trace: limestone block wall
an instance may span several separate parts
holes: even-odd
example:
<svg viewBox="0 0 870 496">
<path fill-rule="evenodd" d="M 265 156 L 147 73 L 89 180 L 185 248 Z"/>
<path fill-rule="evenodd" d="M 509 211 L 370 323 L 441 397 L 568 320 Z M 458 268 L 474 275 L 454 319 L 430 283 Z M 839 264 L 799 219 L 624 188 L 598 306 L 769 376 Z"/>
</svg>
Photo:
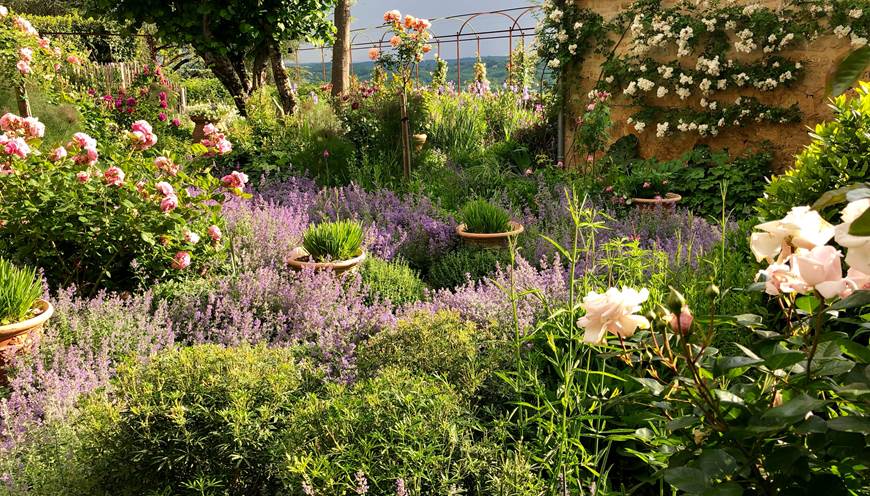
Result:
<svg viewBox="0 0 870 496">
<path fill-rule="evenodd" d="M 774 169 L 780 171 L 793 164 L 793 157 L 810 141 L 808 130 L 816 124 L 831 117 L 826 90 L 826 84 L 837 63 L 851 51 L 849 40 L 825 35 L 810 42 L 798 43 L 780 54 L 790 59 L 801 61 L 806 72 L 798 84 L 790 88 L 782 88 L 769 92 L 743 88 L 717 93 L 715 99 L 729 102 L 740 96 L 755 96 L 761 103 L 787 107 L 796 103 L 802 109 L 803 122 L 791 124 L 748 123 L 743 127 L 726 127 L 716 136 L 701 137 L 696 133 L 677 133 L 657 139 L 655 125 L 650 125 L 640 133 L 625 121 L 639 109 L 621 94 L 614 95 L 612 110 L 614 125 L 612 136 L 614 140 L 628 134 L 636 134 L 640 140 L 642 157 L 675 158 L 699 145 L 705 144 L 715 149 L 726 149 L 734 156 L 767 140 L 771 142 L 775 158 Z M 603 56 L 590 54 L 581 66 L 569 69 L 567 73 L 566 163 L 580 163 L 570 150 L 574 120 L 582 114 L 587 94 L 599 77 Z M 578 6 L 594 10 L 607 19 L 612 18 L 631 4 L 629 0 L 575 0 Z M 671 106 L 691 105 L 699 109 L 700 96 L 694 95 L 683 102 L 673 95 L 656 102 Z M 734 4 L 743 5 L 752 3 L 774 8 L 780 7 L 781 0 L 746 1 L 734 0 Z M 623 54 L 627 51 L 627 39 L 616 47 L 616 53 Z M 676 53 L 664 51 L 659 54 L 666 60 L 673 60 Z M 688 58 L 682 62 L 687 67 L 694 64 L 695 58 Z M 741 61 L 741 54 L 731 52 L 728 56 Z M 757 59 L 758 55 L 754 53 L 748 58 Z M 666 1 L 664 5 L 672 5 L 675 1 Z M 865 77 L 870 79 L 870 70 Z"/>
</svg>

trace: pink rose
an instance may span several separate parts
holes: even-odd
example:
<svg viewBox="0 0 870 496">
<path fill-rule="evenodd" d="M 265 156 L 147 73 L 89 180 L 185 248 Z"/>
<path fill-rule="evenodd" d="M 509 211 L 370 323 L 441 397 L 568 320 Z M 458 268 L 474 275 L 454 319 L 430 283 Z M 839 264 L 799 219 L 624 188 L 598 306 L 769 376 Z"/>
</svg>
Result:
<svg viewBox="0 0 870 496">
<path fill-rule="evenodd" d="M 3 150 L 7 155 L 16 156 L 22 159 L 25 159 L 32 152 L 29 146 L 23 138 L 17 137 L 11 138 L 4 135 L 0 137 L 0 142 L 3 146 Z"/>
<path fill-rule="evenodd" d="M 167 182 L 161 181 L 156 184 L 156 190 L 161 194 L 165 196 L 175 195 L 175 192 L 173 186 Z"/>
<path fill-rule="evenodd" d="M 49 40 L 44 38 L 40 38 L 38 41 L 39 46 L 44 49 L 48 49 L 50 45 L 50 41 Z"/>
<path fill-rule="evenodd" d="M 642 303 L 648 299 L 650 293 L 645 288 L 640 291 L 631 288 L 623 287 L 621 291 L 616 288 L 609 288 L 603 295 L 592 291 L 585 296 L 581 305 L 586 311 L 585 315 L 576 324 L 585 329 L 584 342 L 591 344 L 603 344 L 607 331 L 622 338 L 631 337 L 638 328 L 644 329 L 649 327 L 649 321 L 636 313 L 640 311 Z"/>
<path fill-rule="evenodd" d="M 158 120 L 161 122 L 165 122 L 167 119 L 168 118 L 166 114 L 161 112 L 161 113 L 158 114 Z"/>
<path fill-rule="evenodd" d="M 77 56 L 73 55 L 69 55 L 66 59 L 67 62 L 73 65 L 78 65 L 80 64 L 80 60 Z"/>
<path fill-rule="evenodd" d="M 171 124 L 175 127 L 179 127 L 181 126 L 181 122 L 179 118 L 173 118 L 171 122 Z"/>
<path fill-rule="evenodd" d="M 81 171 L 76 174 L 76 180 L 80 183 L 86 183 L 90 181 L 90 175 L 87 171 Z"/>
<path fill-rule="evenodd" d="M 369 58 L 374 61 L 378 59 L 380 56 L 380 50 L 377 48 L 372 47 L 374 48 L 369 49 L 368 54 Z"/>
<path fill-rule="evenodd" d="M 39 119 L 35 117 L 28 117 L 23 120 L 23 125 L 25 133 L 25 137 L 28 139 L 33 139 L 40 138 L 44 137 L 45 129 L 45 125 L 39 121 Z"/>
<path fill-rule="evenodd" d="M 163 198 L 160 203 L 160 208 L 162 212 L 166 213 L 170 212 L 178 207 L 178 199 L 176 195 L 172 194 L 173 195 L 168 195 Z"/>
<path fill-rule="evenodd" d="M 806 284 L 792 268 L 788 263 L 772 263 L 766 269 L 759 271 L 758 276 L 763 276 L 766 278 L 765 283 L 765 292 L 770 295 L 775 296 L 782 294 L 799 293 L 806 293 L 808 288 Z"/>
<path fill-rule="evenodd" d="M 29 63 L 23 60 L 19 60 L 16 65 L 17 68 L 21 74 L 26 75 L 30 74 L 32 72 Z"/>
<path fill-rule="evenodd" d="M 216 133 L 217 129 L 213 124 L 209 123 L 203 127 L 203 131 L 204 135 L 209 136 Z"/>
<path fill-rule="evenodd" d="M 647 189 L 651 187 L 651 183 L 647 182 L 645 182 L 642 184 L 642 188 Z"/>
<path fill-rule="evenodd" d="M 222 139 L 216 144 L 215 149 L 219 155 L 223 155 L 228 153 L 232 151 L 232 143 L 228 140 Z"/>
<path fill-rule="evenodd" d="M 49 159 L 54 162 L 59 161 L 67 157 L 68 154 L 66 149 L 61 146 L 54 149 L 51 153 Z"/>
<path fill-rule="evenodd" d="M 184 251 L 180 251 L 176 253 L 173 259 L 172 268 L 179 270 L 183 270 L 190 266 L 191 262 L 191 257 L 190 253 Z"/>
<path fill-rule="evenodd" d="M 401 15 L 400 11 L 396 10 L 390 10 L 384 14 L 384 21 L 388 23 L 401 21 Z"/>
<path fill-rule="evenodd" d="M 185 230 L 183 235 L 185 240 L 186 241 L 192 244 L 196 244 L 200 241 L 200 237 L 197 233 L 187 230 Z"/>
<path fill-rule="evenodd" d="M 392 47 L 398 47 L 401 43 L 401 38 L 397 36 L 393 36 L 389 41 Z"/>
<path fill-rule="evenodd" d="M 221 180 L 223 186 L 234 189 L 239 188 L 243 188 L 248 181 L 248 176 L 240 171 L 235 171 L 225 176 Z"/>
<path fill-rule="evenodd" d="M 19 49 L 19 59 L 29 63 L 30 62 L 32 61 L 33 54 L 33 50 L 29 48 L 25 47 L 23 47 Z"/>
<path fill-rule="evenodd" d="M 0 128 L 4 131 L 15 131 L 23 126 L 23 118 L 11 113 L 6 112 L 0 119 Z"/>
<path fill-rule="evenodd" d="M 211 225 L 207 231 L 208 236 L 212 239 L 212 241 L 216 243 L 220 241 L 222 237 L 222 233 L 219 227 L 215 225 Z"/>
<path fill-rule="evenodd" d="M 671 314 L 668 324 L 675 333 L 684 334 L 690 329 L 693 322 L 693 315 L 687 307 L 683 307 L 683 308 L 679 315 Z"/>
<path fill-rule="evenodd" d="M 76 144 L 80 149 L 91 148 L 96 148 L 97 144 L 96 140 L 85 133 L 78 132 L 73 135 L 72 142 Z M 70 147 L 73 145 L 68 145 L 66 146 Z"/>
<path fill-rule="evenodd" d="M 111 166 L 104 172 L 103 179 L 106 184 L 110 186 L 122 186 L 125 178 L 125 174 L 123 170 L 116 166 Z"/>
</svg>

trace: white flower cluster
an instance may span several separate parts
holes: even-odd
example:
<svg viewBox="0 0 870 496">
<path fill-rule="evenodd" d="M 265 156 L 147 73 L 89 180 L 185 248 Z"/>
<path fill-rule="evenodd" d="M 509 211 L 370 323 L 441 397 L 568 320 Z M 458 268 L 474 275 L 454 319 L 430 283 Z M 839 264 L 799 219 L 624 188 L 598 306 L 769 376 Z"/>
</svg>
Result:
<svg viewBox="0 0 870 496">
<path fill-rule="evenodd" d="M 639 78 L 637 81 L 637 85 L 642 91 L 647 92 L 651 90 L 656 86 L 654 82 L 644 78 Z"/>
<path fill-rule="evenodd" d="M 852 30 L 850 26 L 839 25 L 834 28 L 833 33 L 839 38 L 844 38 L 850 34 Z"/>
<path fill-rule="evenodd" d="M 718 55 L 712 59 L 708 59 L 702 56 L 698 58 L 695 69 L 699 71 L 703 71 L 712 76 L 718 76 L 721 72 L 719 56 Z"/>
<path fill-rule="evenodd" d="M 862 17 L 863 15 L 863 10 L 861 9 L 853 9 L 849 11 L 849 15 L 851 18 L 858 19 Z"/>
<path fill-rule="evenodd" d="M 666 65 L 657 68 L 657 72 L 660 74 L 663 79 L 669 79 L 673 76 L 674 70 L 674 68 Z"/>
<path fill-rule="evenodd" d="M 689 41 L 693 38 L 694 34 L 693 28 L 687 26 L 681 30 L 677 42 L 678 47 L 677 54 L 681 57 L 689 55 L 691 51 L 689 47 Z"/>
<path fill-rule="evenodd" d="M 734 44 L 735 50 L 742 53 L 749 53 L 756 49 L 758 45 L 753 41 L 754 33 L 748 29 L 744 29 L 736 34 L 738 39 Z"/>
<path fill-rule="evenodd" d="M 868 37 L 861 37 L 857 35 L 853 32 L 850 37 L 851 41 L 851 46 L 855 48 L 860 48 L 866 46 L 868 43 Z"/>
</svg>

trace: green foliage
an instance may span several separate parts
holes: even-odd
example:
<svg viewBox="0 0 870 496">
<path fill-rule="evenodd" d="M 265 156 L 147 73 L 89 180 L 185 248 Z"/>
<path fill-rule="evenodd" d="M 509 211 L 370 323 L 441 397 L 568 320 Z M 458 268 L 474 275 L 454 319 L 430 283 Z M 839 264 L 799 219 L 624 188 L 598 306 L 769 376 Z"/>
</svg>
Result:
<svg viewBox="0 0 870 496">
<path fill-rule="evenodd" d="M 796 159 L 795 166 L 781 175 L 772 178 L 757 206 L 757 211 L 760 217 L 767 220 L 781 218 L 794 206 L 810 205 L 827 191 L 870 179 L 870 156 L 866 152 L 870 130 L 870 83 L 861 83 L 856 96 L 841 95 L 833 100 L 834 120 L 818 124 L 810 135 L 814 139 Z"/>
<path fill-rule="evenodd" d="M 191 104 L 210 103 L 222 103 L 229 106 L 232 102 L 231 97 L 219 80 L 212 77 L 192 77 L 184 79 L 183 84 L 186 90 L 187 101 Z"/>
<path fill-rule="evenodd" d="M 359 222 L 347 220 L 333 222 L 326 222 L 310 226 L 303 235 L 303 246 L 313 260 L 320 262 L 330 260 L 335 261 L 348 260 L 362 254 L 363 230 Z"/>
<path fill-rule="evenodd" d="M 0 325 L 12 324 L 25 320 L 29 315 L 35 302 L 41 297 L 43 291 L 41 279 L 34 268 L 18 268 L 0 256 Z"/>
<path fill-rule="evenodd" d="M 435 288 L 452 288 L 464 284 L 469 280 L 476 281 L 481 279 L 492 273 L 499 264 L 503 265 L 509 260 L 501 250 L 493 250 L 470 247 L 463 247 L 449 252 L 434 262 L 429 271 L 428 280 L 431 286 Z"/>
<path fill-rule="evenodd" d="M 507 211 L 484 200 L 478 199 L 469 202 L 465 204 L 459 213 L 459 217 L 466 227 L 466 231 L 470 233 L 502 233 L 510 231 L 510 215 Z"/>
<path fill-rule="evenodd" d="M 491 357 L 486 355 L 493 351 L 486 348 L 485 343 L 493 344 L 493 337 L 472 323 L 463 321 L 457 312 L 443 310 L 433 314 L 427 311 L 419 312 L 399 320 L 395 327 L 384 330 L 372 337 L 359 348 L 357 365 L 361 375 L 370 376 L 382 369 L 393 366 L 404 368 L 417 374 L 425 374 L 443 379 L 455 387 L 460 394 L 474 396 L 481 384 L 493 370 Z"/>
<path fill-rule="evenodd" d="M 680 159 L 683 164 L 677 171 L 671 186 L 671 190 L 682 195 L 681 205 L 704 217 L 719 217 L 722 207 L 721 186 L 727 184 L 727 192 L 725 200 L 726 209 L 733 217 L 741 219 L 751 216 L 753 212 L 753 205 L 761 195 L 766 184 L 765 179 L 770 173 L 773 156 L 768 145 L 761 145 L 758 152 L 749 151 L 729 162 L 727 152 L 714 152 L 705 147 L 696 148 Z"/>
<path fill-rule="evenodd" d="M 474 417 L 466 410 L 462 398 L 452 387 L 436 379 L 415 376 L 407 371 L 389 368 L 373 378 L 361 381 L 352 387 L 334 386 L 321 398 L 307 397 L 293 413 L 279 449 L 285 459 L 280 472 L 286 490 L 296 494 L 305 483 L 316 494 L 342 495 L 359 494 L 360 479 L 366 480 L 369 494 L 395 494 L 398 479 L 404 482 L 409 494 L 450 494 L 451 488 L 462 486 L 473 490 L 474 478 L 486 468 L 477 455 L 473 438 Z"/>
<path fill-rule="evenodd" d="M 425 285 L 415 270 L 409 267 L 408 263 L 401 259 L 387 261 L 373 257 L 368 259 L 361 269 L 362 280 L 367 287 L 369 294 L 368 300 L 370 303 L 376 300 L 388 300 L 395 305 L 399 306 L 421 300 L 424 296 Z"/>
<path fill-rule="evenodd" d="M 81 35 L 63 36 L 64 41 L 71 43 L 77 50 L 88 54 L 93 62 L 103 64 L 129 61 L 135 59 L 140 49 L 144 51 L 144 43 L 140 43 L 141 37 L 116 35 L 123 31 L 125 23 L 118 23 L 104 17 L 83 17 L 79 12 L 73 12 L 65 15 L 31 15 L 26 17 L 38 31 L 52 33 L 85 33 Z"/>
<path fill-rule="evenodd" d="M 833 97 L 837 97 L 853 86 L 866 71 L 870 65 L 870 46 L 865 46 L 855 50 L 839 63 L 833 76 L 828 83 L 828 90 Z"/>
<path fill-rule="evenodd" d="M 202 345 L 166 352 L 151 358 L 148 363 L 132 361 L 121 366 L 108 395 L 96 394 L 86 406 L 88 412 L 80 422 L 84 427 L 84 446 L 79 453 L 92 464 L 91 482 L 99 493 L 124 495 L 153 494 L 199 494 L 205 489 L 231 495 L 273 493 L 279 488 L 272 448 L 278 437 L 291 428 L 294 421 L 292 412 L 305 394 L 319 387 L 315 377 L 297 360 L 293 349 L 242 346 L 238 348 L 225 348 L 213 345 Z"/>
</svg>

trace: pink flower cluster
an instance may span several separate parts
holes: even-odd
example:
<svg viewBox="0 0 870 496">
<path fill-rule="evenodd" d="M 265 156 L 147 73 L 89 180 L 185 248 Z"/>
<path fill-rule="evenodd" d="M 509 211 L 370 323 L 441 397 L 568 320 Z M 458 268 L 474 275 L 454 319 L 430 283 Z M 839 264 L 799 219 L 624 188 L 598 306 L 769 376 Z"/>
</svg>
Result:
<svg viewBox="0 0 870 496">
<path fill-rule="evenodd" d="M 224 176 L 221 180 L 222 185 L 227 188 L 235 190 L 240 191 L 244 188 L 247 183 L 249 179 L 246 174 L 238 171 L 234 171 L 229 174 Z"/>
<path fill-rule="evenodd" d="M 16 28 L 20 31 L 30 36 L 38 38 L 39 34 L 38 32 L 27 19 L 23 19 L 25 18 L 18 16 L 13 19 L 13 23 Z"/>
<path fill-rule="evenodd" d="M 0 119 L 0 130 L 9 135 L 21 137 L 28 141 L 38 139 L 43 137 L 45 132 L 45 126 L 35 117 L 22 117 L 9 113 L 5 113 Z"/>
<path fill-rule="evenodd" d="M 109 186 L 121 187 L 124 183 L 125 177 L 125 172 L 117 166 L 110 166 L 103 175 L 103 179 L 105 183 Z"/>
<path fill-rule="evenodd" d="M 164 181 L 156 183 L 156 189 L 163 197 L 160 203 L 161 212 L 168 213 L 175 209 L 179 206 L 179 201 L 175 191 L 171 184 Z"/>
<path fill-rule="evenodd" d="M 207 124 L 204 128 L 205 137 L 199 142 L 207 149 L 206 156 L 224 155 L 232 151 L 232 143 L 226 138 L 224 134 L 220 133 L 213 124 Z"/>
<path fill-rule="evenodd" d="M 810 294 L 815 291 L 824 298 L 845 297 L 859 289 L 870 289 L 870 275 L 863 271 L 870 271 L 870 266 L 860 245 L 864 242 L 870 247 L 870 237 L 863 238 L 848 234 L 850 224 L 870 205 L 870 199 L 852 203 L 843 211 L 843 224 L 835 227 L 823 219 L 819 213 L 807 207 L 795 207 L 782 219 L 761 224 L 755 227 L 761 232 L 752 233 L 749 246 L 759 262 L 766 260 L 770 264 L 759 272 L 759 277 L 764 279 L 766 292 L 771 295 L 790 294 Z M 851 266 L 845 276 L 843 275 L 842 252 L 835 247 L 827 244 L 834 236 L 840 245 L 850 249 L 846 261 Z"/>
<path fill-rule="evenodd" d="M 68 151 L 74 152 L 73 161 L 78 164 L 91 166 L 95 164 L 99 157 L 96 140 L 85 133 L 79 132 L 74 134 L 71 141 L 66 144 L 66 148 L 60 147 L 54 150 L 51 155 L 51 160 L 56 161 L 64 159 L 68 155 Z"/>
<path fill-rule="evenodd" d="M 157 143 L 157 137 L 153 132 L 152 126 L 146 120 L 140 120 L 133 122 L 129 135 L 134 149 L 142 151 L 149 149 Z"/>
<path fill-rule="evenodd" d="M 163 156 L 159 156 L 154 160 L 154 164 L 157 169 L 171 176 L 176 176 L 179 170 L 179 166 L 173 162 L 170 158 Z"/>
</svg>

